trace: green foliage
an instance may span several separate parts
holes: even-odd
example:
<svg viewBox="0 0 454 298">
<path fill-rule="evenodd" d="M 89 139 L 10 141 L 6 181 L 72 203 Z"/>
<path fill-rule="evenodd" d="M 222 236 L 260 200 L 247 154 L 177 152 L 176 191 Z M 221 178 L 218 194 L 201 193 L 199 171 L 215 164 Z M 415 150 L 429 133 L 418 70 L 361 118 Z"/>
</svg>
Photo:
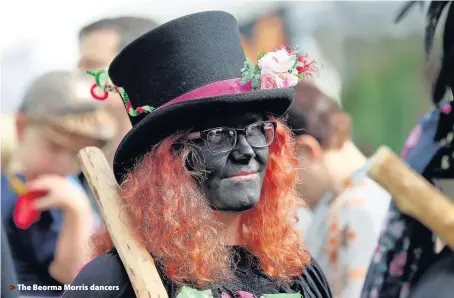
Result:
<svg viewBox="0 0 454 298">
<path fill-rule="evenodd" d="M 260 84 L 260 69 L 259 67 L 248 60 L 247 59 L 244 63 L 242 70 L 241 68 L 242 77 L 241 84 L 245 84 L 249 81 L 251 81 L 253 90 L 254 89 L 258 89 Z"/>
<path fill-rule="evenodd" d="M 343 100 L 343 108 L 350 113 L 353 119 L 353 128 L 354 140 L 366 154 L 370 154 L 381 145 L 387 145 L 396 152 L 400 152 L 409 133 L 416 124 L 421 114 L 429 105 L 430 99 L 424 97 L 425 92 L 423 78 L 424 57 L 422 50 L 422 39 L 418 37 L 405 40 L 399 39 L 378 40 L 372 43 L 357 41 L 351 42 L 348 51 L 351 55 L 351 61 L 357 61 L 353 68 L 355 72 L 344 87 Z"/>
</svg>

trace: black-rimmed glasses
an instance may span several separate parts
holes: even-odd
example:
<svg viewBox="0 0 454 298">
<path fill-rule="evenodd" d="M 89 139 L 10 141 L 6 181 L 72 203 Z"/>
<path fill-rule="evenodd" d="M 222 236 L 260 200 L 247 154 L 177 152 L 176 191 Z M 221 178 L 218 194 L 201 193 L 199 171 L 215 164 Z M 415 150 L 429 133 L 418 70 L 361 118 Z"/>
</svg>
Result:
<svg viewBox="0 0 454 298">
<path fill-rule="evenodd" d="M 238 133 L 243 134 L 251 147 L 258 148 L 268 147 L 274 140 L 275 136 L 275 132 L 277 125 L 277 121 L 260 121 L 251 124 L 242 129 L 226 127 L 220 127 L 209 129 L 203 131 L 191 133 L 187 136 L 187 140 L 202 139 L 206 142 L 208 150 L 214 153 L 222 153 L 230 151 L 236 146 Z"/>
</svg>

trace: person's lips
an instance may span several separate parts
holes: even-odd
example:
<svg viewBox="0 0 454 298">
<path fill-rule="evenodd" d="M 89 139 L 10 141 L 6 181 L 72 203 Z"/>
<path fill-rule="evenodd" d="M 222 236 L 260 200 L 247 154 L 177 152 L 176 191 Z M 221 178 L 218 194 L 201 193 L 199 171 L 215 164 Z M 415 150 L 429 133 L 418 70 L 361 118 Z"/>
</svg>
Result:
<svg viewBox="0 0 454 298">
<path fill-rule="evenodd" d="M 249 172 L 239 172 L 235 174 L 231 175 L 228 177 L 225 178 L 227 179 L 232 179 L 239 180 L 248 179 L 252 179 L 256 177 L 257 176 L 257 172 L 247 171 Z"/>
<path fill-rule="evenodd" d="M 257 172 L 252 172 L 252 171 L 250 172 L 240 172 L 231 176 L 232 177 L 240 177 L 249 176 L 254 174 Z"/>
</svg>

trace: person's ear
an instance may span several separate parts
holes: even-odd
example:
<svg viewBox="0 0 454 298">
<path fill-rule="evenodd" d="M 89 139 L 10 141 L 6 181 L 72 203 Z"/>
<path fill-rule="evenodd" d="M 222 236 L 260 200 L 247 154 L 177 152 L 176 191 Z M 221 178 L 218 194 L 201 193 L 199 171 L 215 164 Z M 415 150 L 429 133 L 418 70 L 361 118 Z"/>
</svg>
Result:
<svg viewBox="0 0 454 298">
<path fill-rule="evenodd" d="M 17 140 L 20 141 L 23 139 L 24 132 L 27 124 L 27 118 L 25 114 L 23 113 L 18 112 L 16 115 L 15 120 L 16 132 Z"/>
<path fill-rule="evenodd" d="M 310 135 L 302 135 L 297 137 L 297 145 L 300 151 L 304 152 L 305 155 L 309 158 L 313 160 L 320 160 L 323 156 L 323 150 L 320 144 L 315 138 Z"/>
</svg>

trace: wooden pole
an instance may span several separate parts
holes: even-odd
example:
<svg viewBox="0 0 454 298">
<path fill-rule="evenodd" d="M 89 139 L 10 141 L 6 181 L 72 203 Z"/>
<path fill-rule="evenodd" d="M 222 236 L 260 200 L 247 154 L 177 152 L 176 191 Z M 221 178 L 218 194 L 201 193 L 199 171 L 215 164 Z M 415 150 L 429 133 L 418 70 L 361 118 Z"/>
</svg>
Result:
<svg viewBox="0 0 454 298">
<path fill-rule="evenodd" d="M 454 249 L 454 204 L 442 193 L 425 179 L 409 167 L 396 155 L 391 150 L 386 147 L 382 147 L 370 158 L 370 165 L 368 169 L 368 176 L 377 182 L 391 194 L 397 206 L 403 213 L 413 217 L 422 223 L 430 229 L 447 244 Z"/>
<path fill-rule="evenodd" d="M 102 151 L 95 147 L 88 147 L 81 150 L 78 155 L 79 163 L 98 203 L 109 233 L 122 261 L 130 280 L 136 295 L 139 298 L 168 298 L 168 296 L 154 262 L 150 254 L 132 235 L 127 215 L 122 208 L 123 204 L 118 193 L 119 188 L 112 171 Z"/>
</svg>

